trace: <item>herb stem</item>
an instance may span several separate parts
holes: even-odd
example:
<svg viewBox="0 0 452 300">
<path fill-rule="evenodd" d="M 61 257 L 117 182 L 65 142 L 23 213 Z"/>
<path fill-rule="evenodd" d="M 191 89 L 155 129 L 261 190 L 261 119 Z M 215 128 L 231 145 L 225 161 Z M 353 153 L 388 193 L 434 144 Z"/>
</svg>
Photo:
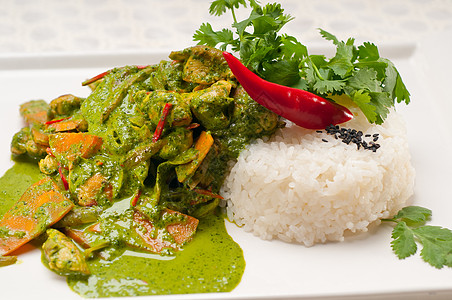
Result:
<svg viewBox="0 0 452 300">
<path fill-rule="evenodd" d="M 233 19 L 233 22 L 236 23 L 237 23 L 237 20 L 235 12 L 234 7 L 231 7 L 231 11 Z"/>
<path fill-rule="evenodd" d="M 314 69 L 317 75 L 320 80 L 324 80 L 324 79 L 321 75 L 316 65 L 311 61 L 313 69 Z"/>
</svg>

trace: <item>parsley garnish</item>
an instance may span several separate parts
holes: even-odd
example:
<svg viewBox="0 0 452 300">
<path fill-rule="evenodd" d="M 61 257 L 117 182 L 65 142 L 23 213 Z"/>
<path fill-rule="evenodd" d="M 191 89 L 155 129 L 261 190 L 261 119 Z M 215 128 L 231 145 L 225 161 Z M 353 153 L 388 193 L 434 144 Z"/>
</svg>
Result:
<svg viewBox="0 0 452 300">
<path fill-rule="evenodd" d="M 401 259 L 408 257 L 416 253 L 418 248 L 417 244 L 421 244 L 423 247 L 420 253 L 422 258 L 431 265 L 439 269 L 445 266 L 452 267 L 452 231 L 446 228 L 424 224 L 430 219 L 432 214 L 431 210 L 417 206 L 409 206 L 402 209 L 392 219 L 383 219 L 383 221 L 389 221 L 397 223 L 392 232 L 392 239 L 391 246 L 396 255 Z"/>
<path fill-rule="evenodd" d="M 366 42 L 359 46 L 354 45 L 354 39 L 350 38 L 346 41 L 340 41 L 337 37 L 330 33 L 320 29 L 320 34 L 336 46 L 336 55 L 329 59 L 321 55 L 309 55 L 307 47 L 298 41 L 295 37 L 279 33 L 283 26 L 294 18 L 286 13 L 279 3 L 271 3 L 261 6 L 257 0 L 216 0 L 211 3 L 210 14 L 220 16 L 229 10 L 233 18 L 232 29 L 223 29 L 216 32 L 209 23 L 203 23 L 193 36 L 194 40 L 199 43 L 225 50 L 229 47 L 233 52 L 238 52 L 243 63 L 254 72 L 264 79 L 280 84 L 307 90 L 329 99 L 333 95 L 347 95 L 362 111 L 370 123 L 382 124 L 390 109 L 396 102 L 409 104 L 410 100 L 410 95 L 403 82 L 399 73 L 391 61 L 380 56 L 377 46 L 372 43 Z M 241 21 L 237 20 L 235 11 L 241 7 L 247 7 L 248 3 L 251 10 L 249 17 Z"/>
</svg>

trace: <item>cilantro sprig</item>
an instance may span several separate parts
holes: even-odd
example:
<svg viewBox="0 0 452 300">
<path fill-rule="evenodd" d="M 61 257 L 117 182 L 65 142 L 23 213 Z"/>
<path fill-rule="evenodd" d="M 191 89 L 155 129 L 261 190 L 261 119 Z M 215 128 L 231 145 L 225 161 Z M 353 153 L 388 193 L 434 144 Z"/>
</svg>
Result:
<svg viewBox="0 0 452 300">
<path fill-rule="evenodd" d="M 429 209 L 417 206 L 408 206 L 399 211 L 392 219 L 383 219 L 383 221 L 394 222 L 397 224 L 392 231 L 392 240 L 391 245 L 394 252 L 400 259 L 406 258 L 416 253 L 418 249 L 418 244 L 422 245 L 422 249 L 420 252 L 422 259 L 431 265 L 439 269 L 445 266 L 452 267 L 452 231 L 446 228 L 437 226 L 425 225 L 428 220 L 430 220 L 432 213 Z"/>
<path fill-rule="evenodd" d="M 320 34 L 336 46 L 336 54 L 329 59 L 322 55 L 309 55 L 307 48 L 294 37 L 286 34 L 280 34 L 281 29 L 294 18 L 285 12 L 279 3 L 271 3 L 261 6 L 257 0 L 216 0 L 211 3 L 210 14 L 220 16 L 230 10 L 232 17 L 232 29 L 226 28 L 216 32 L 209 23 L 203 23 L 193 36 L 194 40 L 199 43 L 225 50 L 229 47 L 233 52 L 238 52 L 243 63 L 250 69 L 264 79 L 280 84 L 307 90 L 326 98 L 330 98 L 334 95 L 347 95 L 362 111 L 370 123 L 382 124 L 387 116 L 390 108 L 394 106 L 396 102 L 408 104 L 410 100 L 410 95 L 397 69 L 391 61 L 380 56 L 377 46 L 372 43 L 366 42 L 358 46 L 354 44 L 355 40 L 350 38 L 346 41 L 339 40 L 335 35 L 320 29 Z M 251 10 L 249 17 L 241 21 L 237 20 L 236 11 L 241 7 L 245 8 L 249 6 Z"/>
<path fill-rule="evenodd" d="M 217 47 L 222 50 L 226 50 L 229 46 L 233 52 L 238 52 L 243 63 L 249 68 L 262 77 L 275 82 L 285 85 L 291 85 L 295 84 L 300 80 L 299 67 L 300 60 L 307 56 L 307 51 L 305 46 L 300 43 L 292 36 L 277 34 L 285 25 L 294 18 L 286 14 L 280 4 L 274 3 L 270 3 L 264 6 L 260 6 L 258 1 L 252 0 L 216 0 L 211 3 L 210 10 L 210 14 L 220 16 L 224 14 L 227 10 L 231 11 L 233 19 L 232 26 L 232 30 L 227 28 L 217 31 L 213 30 L 212 26 L 208 23 L 203 23 L 193 36 L 194 40 L 201 44 Z M 234 11 L 240 7 L 247 7 L 248 3 L 251 9 L 249 17 L 238 22 Z"/>
</svg>

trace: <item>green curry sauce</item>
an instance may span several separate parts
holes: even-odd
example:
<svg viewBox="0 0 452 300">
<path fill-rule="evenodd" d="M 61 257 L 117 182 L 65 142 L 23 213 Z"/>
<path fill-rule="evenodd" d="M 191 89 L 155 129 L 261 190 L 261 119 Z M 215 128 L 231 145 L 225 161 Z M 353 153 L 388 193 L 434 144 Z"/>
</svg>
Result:
<svg viewBox="0 0 452 300">
<path fill-rule="evenodd" d="M 134 296 L 143 295 L 218 292 L 227 292 L 235 288 L 240 281 L 245 267 L 245 263 L 241 249 L 226 232 L 223 218 L 212 215 L 202 219 L 198 227 L 195 239 L 174 256 L 161 256 L 157 254 L 140 253 L 127 250 L 118 258 L 112 261 L 106 261 L 99 259 L 90 261 L 89 265 L 92 275 L 86 278 L 74 277 L 68 277 L 68 283 L 71 288 L 82 296 L 87 297 Z"/>
<path fill-rule="evenodd" d="M 10 253 L 20 241 L 42 240 L 42 262 L 58 275 L 67 276 L 68 285 L 77 293 L 85 297 L 105 297 L 218 292 L 232 291 L 241 280 L 245 266 L 242 250 L 227 233 L 220 207 L 221 197 L 220 193 L 229 165 L 252 140 L 273 134 L 282 124 L 277 115 L 254 102 L 233 77 L 219 50 L 203 46 L 197 46 L 170 53 L 171 62 L 165 61 L 149 66 L 127 66 L 110 70 L 94 81 L 91 94 L 85 99 L 68 94 L 54 99 L 48 104 L 43 100 L 32 100 L 21 105 L 20 112 L 27 125 L 14 135 L 10 150 L 15 158 L 29 157 L 35 161 L 18 161 L 0 180 L 0 185 L 3 189 L 0 202 L 0 229 L 6 234 L 0 237 L 0 253 Z M 23 209 L 9 210 L 19 198 Z M 46 209 L 51 203 L 57 209 Z M 17 224 L 28 224 L 17 229 Z"/>
<path fill-rule="evenodd" d="M 242 250 L 227 233 L 224 223 L 224 217 L 211 215 L 202 219 L 197 230 L 196 237 L 179 252 L 172 256 L 164 256 L 141 252 L 137 252 L 123 248 L 123 254 L 110 262 L 99 258 L 88 260 L 88 264 L 91 272 L 91 276 L 69 276 L 67 281 L 72 290 L 84 297 L 111 297 L 168 294 L 177 294 L 215 292 L 227 292 L 235 288 L 239 283 L 245 268 L 245 262 Z M 0 179 L 0 217 L 13 206 L 27 188 L 43 176 L 35 162 L 25 161 L 18 161 Z"/>
<path fill-rule="evenodd" d="M 37 181 L 43 177 L 43 175 L 40 171 L 35 162 L 28 160 L 18 160 L 0 179 L 0 216 L 2 216 L 13 206 L 26 190 L 29 186 Z"/>
</svg>

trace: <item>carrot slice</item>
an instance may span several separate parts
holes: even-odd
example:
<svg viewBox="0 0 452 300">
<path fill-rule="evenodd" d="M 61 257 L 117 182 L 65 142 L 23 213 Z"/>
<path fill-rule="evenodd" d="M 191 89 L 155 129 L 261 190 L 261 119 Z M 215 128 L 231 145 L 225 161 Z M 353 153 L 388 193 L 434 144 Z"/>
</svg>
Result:
<svg viewBox="0 0 452 300">
<path fill-rule="evenodd" d="M 197 169 L 204 159 L 212 146 L 214 142 L 214 140 L 211 134 L 207 132 L 203 131 L 198 138 L 195 144 L 194 148 L 199 151 L 198 157 L 192 161 L 186 164 L 177 166 L 176 171 L 179 182 L 183 182 L 194 174 Z"/>
<path fill-rule="evenodd" d="M 49 106 L 44 100 L 32 100 L 27 102 L 20 105 L 20 114 L 29 125 L 35 125 L 39 126 L 44 124 L 48 119 L 47 113 Z"/>
<path fill-rule="evenodd" d="M 105 193 L 108 199 L 112 200 L 113 197 L 111 184 L 108 183 L 107 178 L 99 173 L 96 173 L 86 181 L 83 185 L 79 187 L 77 196 L 78 200 L 78 204 L 82 206 L 89 206 L 98 205 L 96 200 L 98 196 L 101 192 Z"/>
<path fill-rule="evenodd" d="M 166 226 L 166 229 L 170 234 L 174 240 L 174 243 L 168 240 L 164 240 L 160 234 L 154 235 L 156 229 L 152 221 L 146 218 L 143 214 L 138 211 L 135 211 L 133 218 L 136 233 L 140 236 L 151 252 L 159 253 L 166 248 L 171 248 L 178 251 L 178 247 L 189 241 L 193 236 L 196 230 L 199 220 L 195 218 L 172 210 L 166 209 L 162 212 L 165 214 L 180 215 L 184 215 L 184 221 L 179 221 Z"/>
<path fill-rule="evenodd" d="M 81 119 L 69 120 L 66 119 L 61 121 L 57 120 L 56 121 L 49 124 L 49 122 L 47 122 L 48 128 L 51 129 L 55 130 L 55 132 L 64 132 L 68 131 L 79 130 L 85 121 L 86 120 Z"/>
<path fill-rule="evenodd" d="M 3 217 L 0 221 L 0 255 L 6 255 L 17 249 L 21 246 L 42 233 L 49 227 L 59 220 L 72 209 L 74 205 L 69 199 L 59 192 L 56 183 L 49 177 L 45 177 L 28 188 L 19 200 Z"/>
<path fill-rule="evenodd" d="M 96 223 L 84 229 L 78 229 L 67 227 L 63 229 L 64 234 L 73 240 L 83 248 L 86 249 L 93 247 L 100 244 L 104 244 L 106 241 L 102 236 L 98 234 L 100 231 L 98 228 L 100 223 Z"/>
<path fill-rule="evenodd" d="M 72 161 L 77 157 L 89 158 L 96 153 L 101 147 L 103 142 L 102 138 L 91 134 L 85 133 L 57 133 L 49 136 L 49 144 L 52 152 L 57 158 L 62 159 L 66 159 Z"/>
</svg>

